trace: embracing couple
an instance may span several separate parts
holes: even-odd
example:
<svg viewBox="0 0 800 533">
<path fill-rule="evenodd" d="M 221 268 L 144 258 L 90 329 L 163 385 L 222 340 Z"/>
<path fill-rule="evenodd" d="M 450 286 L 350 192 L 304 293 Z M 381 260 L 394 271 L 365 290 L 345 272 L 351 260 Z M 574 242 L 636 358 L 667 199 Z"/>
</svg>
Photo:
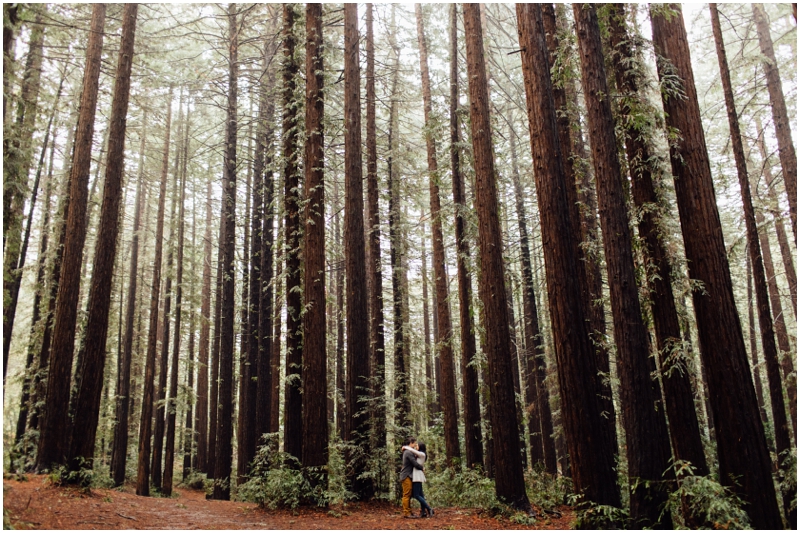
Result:
<svg viewBox="0 0 800 533">
<path fill-rule="evenodd" d="M 403 491 L 402 502 L 404 518 L 416 518 L 411 512 L 410 501 L 412 497 L 420 503 L 421 509 L 420 517 L 433 516 L 435 512 L 425 500 L 422 485 L 426 480 L 423 470 L 423 466 L 426 458 L 426 447 L 424 443 L 417 443 L 416 437 L 407 437 L 402 448 L 402 467 L 399 478 Z"/>
</svg>

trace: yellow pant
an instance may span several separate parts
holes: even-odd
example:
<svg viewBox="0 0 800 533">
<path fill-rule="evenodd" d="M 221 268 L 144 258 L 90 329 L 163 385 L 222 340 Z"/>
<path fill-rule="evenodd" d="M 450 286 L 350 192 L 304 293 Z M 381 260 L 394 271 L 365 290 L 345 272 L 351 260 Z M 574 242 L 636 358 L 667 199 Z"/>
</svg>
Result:
<svg viewBox="0 0 800 533">
<path fill-rule="evenodd" d="M 402 501 L 403 511 L 403 516 L 411 516 L 411 511 L 410 502 L 412 491 L 412 480 L 410 477 L 402 480 L 401 484 L 403 491 Z"/>
</svg>

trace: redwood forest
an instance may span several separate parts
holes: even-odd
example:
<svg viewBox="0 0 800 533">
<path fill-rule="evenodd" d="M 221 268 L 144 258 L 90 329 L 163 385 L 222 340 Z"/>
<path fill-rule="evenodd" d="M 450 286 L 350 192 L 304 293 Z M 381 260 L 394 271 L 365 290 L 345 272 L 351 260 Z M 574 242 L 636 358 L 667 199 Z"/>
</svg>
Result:
<svg viewBox="0 0 800 533">
<path fill-rule="evenodd" d="M 3 3 L 3 529 L 569 529 L 797 529 L 797 12 L 795 4 L 555 4 Z"/>
</svg>

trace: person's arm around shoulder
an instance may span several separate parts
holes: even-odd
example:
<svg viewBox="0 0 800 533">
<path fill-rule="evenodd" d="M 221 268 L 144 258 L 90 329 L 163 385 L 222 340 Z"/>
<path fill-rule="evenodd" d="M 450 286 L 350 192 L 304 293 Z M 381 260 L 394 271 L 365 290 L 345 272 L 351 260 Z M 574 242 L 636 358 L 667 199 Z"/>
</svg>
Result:
<svg viewBox="0 0 800 533">
<path fill-rule="evenodd" d="M 414 454 L 410 454 L 406 455 L 406 452 L 415 452 L 415 450 L 411 449 L 406 449 L 404 452 L 404 462 L 406 458 L 407 457 L 410 464 L 415 468 L 420 470 L 424 470 L 423 465 L 419 464 L 419 463 L 414 456 Z"/>
<path fill-rule="evenodd" d="M 409 451 L 411 452 L 418 457 L 425 458 L 426 458 L 426 454 L 411 447 L 407 446 L 403 446 L 402 449 L 405 451 Z"/>
</svg>

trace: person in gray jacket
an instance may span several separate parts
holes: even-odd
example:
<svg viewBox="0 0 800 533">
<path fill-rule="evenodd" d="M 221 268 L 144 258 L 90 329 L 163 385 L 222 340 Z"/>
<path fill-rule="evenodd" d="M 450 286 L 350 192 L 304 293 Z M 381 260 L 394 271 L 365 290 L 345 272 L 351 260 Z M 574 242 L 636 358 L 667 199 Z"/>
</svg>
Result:
<svg viewBox="0 0 800 533">
<path fill-rule="evenodd" d="M 402 502 L 404 518 L 413 518 L 411 511 L 410 502 L 412 494 L 412 479 L 414 469 L 424 470 L 416 459 L 415 455 L 412 451 L 405 449 L 402 455 L 402 467 L 399 478 L 403 491 Z M 408 446 L 416 442 L 416 437 L 407 437 L 404 441 L 404 446 Z"/>
</svg>

